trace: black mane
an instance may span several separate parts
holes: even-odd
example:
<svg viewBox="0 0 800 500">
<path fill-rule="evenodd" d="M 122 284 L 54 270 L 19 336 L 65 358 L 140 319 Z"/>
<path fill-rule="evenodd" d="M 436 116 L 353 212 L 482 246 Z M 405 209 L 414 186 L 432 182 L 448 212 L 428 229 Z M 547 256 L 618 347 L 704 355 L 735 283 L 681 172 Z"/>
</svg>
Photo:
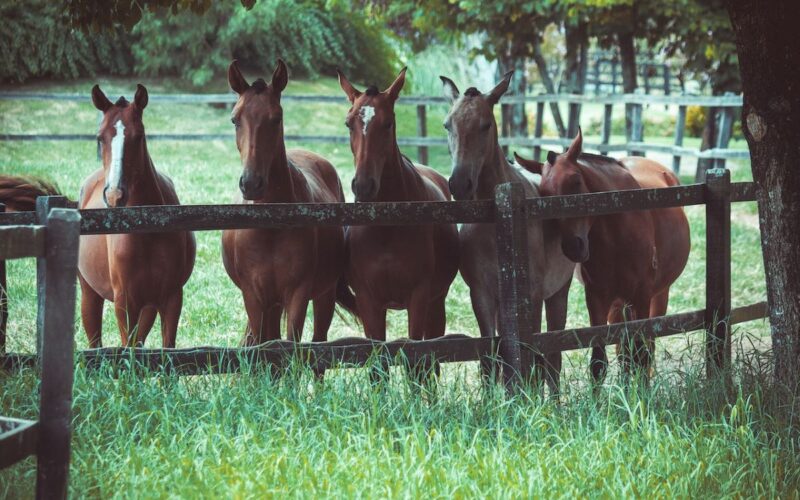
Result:
<svg viewBox="0 0 800 500">
<path fill-rule="evenodd" d="M 482 95 L 482 94 L 478 89 L 474 87 L 470 87 L 464 92 L 464 96 L 475 97 Z"/>
<path fill-rule="evenodd" d="M 368 96 L 377 96 L 380 92 L 376 86 L 375 85 L 371 85 L 366 89 L 365 94 Z"/>
<path fill-rule="evenodd" d="M 128 106 L 129 102 L 126 100 L 124 96 L 120 96 L 118 100 L 116 101 L 114 105 L 120 107 L 124 108 Z"/>
</svg>

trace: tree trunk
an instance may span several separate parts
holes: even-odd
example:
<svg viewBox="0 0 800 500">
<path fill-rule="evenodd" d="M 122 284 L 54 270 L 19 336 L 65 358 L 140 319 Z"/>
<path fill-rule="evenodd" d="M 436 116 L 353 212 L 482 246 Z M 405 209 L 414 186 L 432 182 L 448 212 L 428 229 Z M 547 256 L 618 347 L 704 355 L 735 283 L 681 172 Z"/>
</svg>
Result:
<svg viewBox="0 0 800 500">
<path fill-rule="evenodd" d="M 700 151 L 704 151 L 713 148 L 716 142 L 717 130 L 717 108 L 710 107 L 706 109 L 706 118 L 704 128 L 702 133 Z M 695 182 L 701 183 L 705 181 L 705 173 L 709 168 L 713 168 L 714 160 L 710 159 L 698 158 L 695 176 Z"/>
<path fill-rule="evenodd" d="M 565 30 L 566 44 L 566 71 L 567 92 L 573 94 L 583 94 L 587 69 L 588 24 L 580 21 L 576 26 L 567 25 Z M 573 137 L 577 134 L 577 130 L 580 125 L 581 105 L 576 103 L 569 106 L 568 127 L 567 133 L 569 137 Z"/>
<path fill-rule="evenodd" d="M 736 39 L 744 98 L 742 113 L 743 130 L 750 149 L 752 174 L 759 188 L 757 192 L 773 348 L 776 380 L 792 393 L 797 393 L 800 379 L 800 169 L 797 162 L 800 157 L 800 78 L 800 39 L 797 35 L 796 20 L 796 0 L 775 0 L 767 7 L 759 0 L 725 0 Z"/>
<path fill-rule="evenodd" d="M 637 71 L 636 56 L 633 33 L 626 31 L 617 34 L 617 40 L 620 52 L 620 57 L 622 70 L 623 92 L 627 94 L 634 93 L 638 87 L 637 78 Z M 632 105 L 626 104 L 625 114 L 626 132 L 626 138 L 632 137 Z"/>
<path fill-rule="evenodd" d="M 511 95 L 524 96 L 527 91 L 527 81 L 525 63 L 525 59 L 521 57 L 515 57 L 504 51 L 498 56 L 497 75 L 496 81 L 499 81 L 506 72 L 513 70 L 514 72 L 507 94 Z M 504 136 L 512 137 L 523 136 L 527 136 L 527 119 L 524 103 L 517 103 L 502 106 L 502 131 Z"/>
<path fill-rule="evenodd" d="M 550 74 L 549 75 L 546 61 L 541 51 L 540 40 L 534 41 L 533 58 L 543 84 L 548 94 L 555 94 L 556 90 Z M 550 105 L 550 109 L 553 117 L 560 137 L 566 137 L 566 129 L 557 103 L 553 101 Z"/>
</svg>

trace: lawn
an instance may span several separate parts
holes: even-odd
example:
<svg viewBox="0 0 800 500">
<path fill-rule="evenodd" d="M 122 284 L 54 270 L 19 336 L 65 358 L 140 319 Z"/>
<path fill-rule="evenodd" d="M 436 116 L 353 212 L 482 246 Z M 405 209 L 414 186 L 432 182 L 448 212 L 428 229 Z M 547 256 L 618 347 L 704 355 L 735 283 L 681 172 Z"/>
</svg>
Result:
<svg viewBox="0 0 800 500">
<path fill-rule="evenodd" d="M 770 416 L 759 384 L 746 382 L 762 373 L 756 353 L 769 348 L 768 330 L 763 321 L 740 325 L 735 332 L 740 394 L 722 395 L 696 377 L 702 367 L 702 337 L 695 333 L 658 342 L 656 388 L 640 399 L 618 388 L 614 368 L 607 387 L 596 401 L 587 397 L 585 351 L 567 356 L 564 395 L 560 404 L 524 396 L 510 401 L 478 386 L 474 363 L 447 367 L 436 395 L 422 395 L 407 386 L 400 374 L 382 391 L 371 388 L 362 371 L 334 370 L 323 385 L 314 384 L 306 373 L 276 381 L 259 371 L 236 376 L 140 379 L 130 374 L 117 379 L 78 369 L 75 386 L 75 427 L 71 483 L 73 495 L 165 497 L 178 496 L 332 495 L 365 496 L 608 495 L 798 495 L 798 460 L 792 448 L 797 438 Z M 196 269 L 185 289 L 185 299 L 177 345 L 237 345 L 244 331 L 245 316 L 240 294 L 224 272 L 220 256 L 220 231 L 199 232 Z M 233 140 L 204 142 L 151 141 L 148 146 L 156 168 L 172 177 L 183 204 L 229 203 L 236 195 L 240 164 Z M 93 142 L 0 142 L 0 172 L 41 175 L 55 181 L 69 198 L 76 199 L 82 178 L 98 166 Z M 0 133 L 95 133 L 98 112 L 87 102 L 0 101 Z M 739 306 L 765 299 L 764 277 L 756 213 L 752 204 L 737 204 L 732 211 L 733 305 Z M 342 104 L 286 104 L 284 110 L 286 134 L 345 135 L 346 100 L 333 79 L 290 83 L 286 93 L 342 95 Z M 35 265 L 16 260 L 9 265 L 9 351 L 31 351 L 34 343 Z M 143 118 L 148 132 L 232 132 L 228 110 L 210 106 L 151 103 Z M 703 207 L 687 208 L 692 230 L 692 251 L 687 269 L 672 289 L 670 313 L 704 308 L 705 230 Z M 1 379 L 0 413 L 24 417 L 36 415 L 36 377 L 28 373 Z M 458 277 L 447 299 L 447 331 L 478 334 L 465 283 Z M 0 496 L 31 496 L 35 469 L 30 460 L 0 473 Z M 314 150 L 333 161 L 346 187 L 353 175 L 352 157 L 347 145 L 289 144 Z M 581 285 L 575 282 L 570 299 L 568 326 L 588 325 Z M 397 108 L 398 136 L 416 135 L 414 107 Z M 91 81 L 63 85 L 37 84 L 22 89 L 89 93 Z M 335 318 L 329 338 L 362 334 L 345 316 Z M 450 161 L 445 148 L 431 148 L 429 164 L 447 176 Z M 124 80 L 100 82 L 112 100 L 122 92 L 130 98 L 134 86 Z M 429 134 L 441 136 L 445 106 L 429 109 Z M 389 313 L 390 338 L 405 336 L 406 313 Z M 108 306 L 105 315 L 105 345 L 120 344 Z M 658 120 L 669 120 L 669 111 L 653 108 L 646 130 L 662 130 Z M 733 180 L 749 180 L 749 166 L 731 164 Z M 151 93 L 180 91 L 173 81 L 149 86 Z M 85 335 L 77 322 L 76 347 L 86 348 Z M 147 340 L 148 347 L 161 346 L 157 333 Z M 588 106 L 587 121 L 597 112 Z"/>
</svg>

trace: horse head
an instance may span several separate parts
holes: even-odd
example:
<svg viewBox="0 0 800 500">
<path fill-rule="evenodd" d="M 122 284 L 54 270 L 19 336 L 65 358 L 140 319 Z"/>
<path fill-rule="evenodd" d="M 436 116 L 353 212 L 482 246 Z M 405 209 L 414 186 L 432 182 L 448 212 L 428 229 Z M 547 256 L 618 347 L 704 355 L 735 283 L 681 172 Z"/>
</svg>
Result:
<svg viewBox="0 0 800 500">
<path fill-rule="evenodd" d="M 288 71 L 284 62 L 279 59 L 269 84 L 260 78 L 249 84 L 240 72 L 236 60 L 231 63 L 228 70 L 228 79 L 230 87 L 239 96 L 231 115 L 231 119 L 236 131 L 236 143 L 240 154 L 243 170 L 238 183 L 244 199 L 257 200 L 265 196 L 270 171 L 274 164 L 286 154 L 283 139 L 283 112 L 280 102 L 281 94 L 288 82 Z"/>
<path fill-rule="evenodd" d="M 462 96 L 453 81 L 445 76 L 441 76 L 444 93 L 452 106 L 443 124 L 448 134 L 448 145 L 452 160 L 452 171 L 449 181 L 450 191 L 456 200 L 474 199 L 478 185 L 478 180 L 484 165 L 491 164 L 495 158 L 491 157 L 498 145 L 498 132 L 493 110 L 494 106 L 508 89 L 513 71 L 505 74 L 502 80 L 488 94 L 483 94 L 474 87 L 468 88 Z"/>
<path fill-rule="evenodd" d="M 92 99 L 94 106 L 104 115 L 96 138 L 101 145 L 103 166 L 105 174 L 105 184 L 103 190 L 103 200 L 108 207 L 123 207 L 130 198 L 129 190 L 148 163 L 145 140 L 145 131 L 142 119 L 143 112 L 148 102 L 148 94 L 146 88 L 139 83 L 132 104 L 122 96 L 113 104 L 96 84 L 92 89 Z"/>
<path fill-rule="evenodd" d="M 346 116 L 345 124 L 350 132 L 350 143 L 355 162 L 355 175 L 351 185 L 356 201 L 373 201 L 380 190 L 382 173 L 387 162 L 396 148 L 396 134 L 394 105 L 405 82 L 406 67 L 402 69 L 397 78 L 385 91 L 381 92 L 374 86 L 370 86 L 363 92 L 356 89 L 341 72 L 338 72 L 339 82 L 352 105 Z"/>
</svg>

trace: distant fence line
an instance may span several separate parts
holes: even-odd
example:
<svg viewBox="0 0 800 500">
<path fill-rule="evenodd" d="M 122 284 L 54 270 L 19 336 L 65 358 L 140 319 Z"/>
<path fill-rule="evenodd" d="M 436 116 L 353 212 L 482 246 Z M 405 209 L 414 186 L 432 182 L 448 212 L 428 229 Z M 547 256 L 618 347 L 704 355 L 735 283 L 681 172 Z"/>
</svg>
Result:
<svg viewBox="0 0 800 500">
<path fill-rule="evenodd" d="M 540 95 L 510 95 L 502 98 L 502 105 L 525 103 L 536 105 L 534 136 L 500 137 L 501 146 L 533 147 L 535 157 L 540 160 L 542 146 L 568 146 L 571 138 L 543 137 L 545 103 L 586 104 L 600 104 L 604 106 L 600 143 L 585 142 L 584 148 L 604 153 L 624 151 L 631 155 L 652 152 L 673 155 L 672 169 L 679 173 L 682 156 L 716 160 L 709 167 L 724 167 L 725 159 L 749 159 L 749 150 L 727 149 L 735 116 L 734 111 L 742 106 L 742 97 L 738 95 L 714 96 L 621 94 L 603 95 L 544 94 Z M 699 106 L 719 109 L 718 133 L 711 148 L 703 151 L 683 146 L 686 124 L 687 106 Z M 401 146 L 416 146 L 420 163 L 428 163 L 428 148 L 434 146 L 447 146 L 445 137 L 427 137 L 427 107 L 448 104 L 444 97 L 409 96 L 400 98 L 399 104 L 417 106 L 417 137 L 397 137 Z M 643 107 L 652 105 L 679 106 L 672 146 L 644 142 Z M 237 97 L 231 93 L 218 94 L 154 94 L 149 96 L 149 102 L 188 104 L 234 104 Z M 87 94 L 39 93 L 0 91 L 0 100 L 42 100 L 90 102 Z M 11 134 L 1 133 L 0 141 L 36 141 L 43 140 L 96 141 L 96 134 Z M 613 107 L 624 105 L 626 114 L 630 117 L 631 125 L 626 132 L 626 142 L 618 144 L 610 144 Z M 148 140 L 171 140 L 186 141 L 231 140 L 234 136 L 230 133 L 203 133 L 197 134 L 157 133 L 148 135 Z M 346 104 L 343 96 L 302 95 L 284 95 L 281 99 L 286 102 L 333 104 Z M 289 141 L 327 143 L 349 143 L 348 136 L 289 134 L 284 137 Z"/>
</svg>

